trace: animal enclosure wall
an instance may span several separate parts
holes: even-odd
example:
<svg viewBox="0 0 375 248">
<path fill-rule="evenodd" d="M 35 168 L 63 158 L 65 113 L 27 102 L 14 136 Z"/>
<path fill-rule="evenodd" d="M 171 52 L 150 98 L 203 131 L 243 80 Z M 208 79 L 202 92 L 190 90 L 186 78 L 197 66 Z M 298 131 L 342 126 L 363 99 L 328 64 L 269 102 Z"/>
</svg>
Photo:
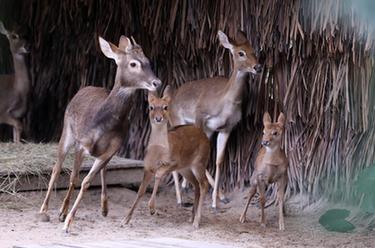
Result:
<svg viewBox="0 0 375 248">
<path fill-rule="evenodd" d="M 358 171 L 374 162 L 375 133 L 374 128 L 374 98 L 375 84 L 372 79 L 373 65 L 373 40 L 369 33 L 368 28 L 355 13 L 347 1 L 272 0 L 266 1 L 213 1 L 195 0 L 165 1 L 161 0 L 147 1 L 77 1 L 47 1 L 0 1 L 0 17 L 8 27 L 18 24 L 33 48 L 29 56 L 32 88 L 24 138 L 29 141 L 56 141 L 60 135 L 65 107 L 80 87 L 93 85 L 111 88 L 115 71 L 115 64 L 106 59 L 99 51 L 97 38 L 99 34 L 116 44 L 121 34 L 134 36 L 152 62 L 156 74 L 167 84 L 177 87 L 186 81 L 230 73 L 231 63 L 228 52 L 218 44 L 217 31 L 222 30 L 233 37 L 238 29 L 244 30 L 256 49 L 263 67 L 261 75 L 249 78 L 243 106 L 243 119 L 231 135 L 225 159 L 223 181 L 227 189 L 243 186 L 248 180 L 251 173 L 255 155 L 259 147 L 262 124 L 261 117 L 266 109 L 275 116 L 282 110 L 288 119 L 285 144 L 290 163 L 289 192 L 309 193 L 312 197 L 319 196 L 322 188 L 338 188 L 353 181 Z M 145 95 L 140 91 L 133 100 L 133 109 L 130 115 L 131 127 L 121 152 L 128 157 L 142 159 L 149 134 Z M 2 73 L 11 71 L 11 61 L 5 43 L 0 39 L 0 69 Z M 347 192 L 339 197 L 346 197 L 351 194 Z"/>
</svg>

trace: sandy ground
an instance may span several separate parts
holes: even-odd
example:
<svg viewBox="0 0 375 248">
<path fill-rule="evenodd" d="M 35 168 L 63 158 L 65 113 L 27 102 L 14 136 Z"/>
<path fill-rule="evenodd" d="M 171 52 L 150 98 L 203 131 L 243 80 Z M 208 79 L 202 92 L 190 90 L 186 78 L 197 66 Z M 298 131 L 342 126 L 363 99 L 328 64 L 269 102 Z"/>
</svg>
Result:
<svg viewBox="0 0 375 248">
<path fill-rule="evenodd" d="M 11 247 L 17 244 L 49 244 L 55 242 L 71 243 L 98 240 L 111 240 L 166 237 L 205 241 L 221 244 L 227 244 L 233 247 L 375 247 L 375 236 L 373 231 L 362 230 L 347 234 L 331 233 L 324 230 L 318 223 L 319 213 L 307 213 L 293 214 L 289 213 L 285 220 L 286 231 L 282 232 L 278 230 L 276 207 L 272 206 L 266 209 L 267 227 L 263 229 L 258 223 L 260 211 L 254 205 L 250 207 L 248 213 L 248 222 L 242 225 L 238 220 L 244 204 L 246 194 L 239 192 L 230 194 L 231 203 L 220 206 L 220 212 L 214 213 L 210 208 L 210 198 L 206 198 L 202 221 L 200 229 L 195 230 L 188 221 L 191 212 L 190 208 L 177 208 L 175 202 L 174 188 L 164 186 L 159 193 L 157 200 L 157 214 L 151 217 L 146 204 L 150 194 L 145 197 L 134 214 L 131 223 L 124 228 L 120 228 L 120 221 L 129 208 L 136 195 L 134 191 L 125 188 L 115 187 L 109 189 L 109 214 L 106 218 L 101 216 L 100 205 L 100 189 L 90 189 L 84 197 L 71 228 L 71 232 L 67 235 L 61 231 L 63 225 L 58 220 L 58 210 L 66 191 L 59 191 L 52 195 L 50 210 L 51 222 L 38 222 L 35 215 L 38 211 L 45 192 L 36 192 L 22 193 L 16 197 L 0 195 L 1 202 L 0 209 L 0 247 Z M 191 201 L 192 194 L 190 192 L 185 200 Z"/>
</svg>

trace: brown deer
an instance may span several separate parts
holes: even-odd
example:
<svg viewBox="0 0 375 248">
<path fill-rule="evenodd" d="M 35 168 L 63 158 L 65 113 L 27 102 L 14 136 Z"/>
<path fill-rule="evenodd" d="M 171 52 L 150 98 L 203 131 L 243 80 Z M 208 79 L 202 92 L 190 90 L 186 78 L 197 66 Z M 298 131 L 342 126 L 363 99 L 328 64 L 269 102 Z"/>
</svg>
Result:
<svg viewBox="0 0 375 248">
<path fill-rule="evenodd" d="M 225 148 L 231 131 L 241 119 L 241 106 L 244 88 L 248 72 L 255 74 L 260 73 L 262 66 L 258 63 L 254 50 L 247 39 L 245 33 L 239 31 L 236 40 L 229 39 L 223 32 L 219 31 L 218 34 L 221 45 L 231 52 L 233 63 L 231 78 L 217 77 L 188 82 L 179 87 L 174 94 L 171 109 L 171 121 L 173 125 L 195 124 L 202 127 L 209 139 L 214 132 L 218 132 L 216 144 L 216 168 L 215 181 L 207 171 L 206 174 L 210 183 L 213 187 L 212 202 L 212 207 L 215 209 L 217 205 L 216 201 L 219 187 L 220 169 L 224 159 Z M 177 174 L 174 172 L 177 200 L 180 205 L 181 202 L 180 193 Z M 222 201 L 226 202 L 228 201 L 220 191 L 219 196 Z"/>
<path fill-rule="evenodd" d="M 285 190 L 287 185 L 288 179 L 287 171 L 288 169 L 288 160 L 281 146 L 285 123 L 285 117 L 283 113 L 280 114 L 276 123 L 272 123 L 270 115 L 266 112 L 264 115 L 263 120 L 264 127 L 262 141 L 262 147 L 257 156 L 255 164 L 255 168 L 250 180 L 250 188 L 247 203 L 240 218 L 240 222 L 244 223 L 246 220 L 246 213 L 250 202 L 255 193 L 258 191 L 260 195 L 259 199 L 261 207 L 261 225 L 265 227 L 265 220 L 264 211 L 266 199 L 265 196 L 265 191 L 268 185 L 275 182 L 277 186 L 277 195 L 279 211 L 279 230 L 285 230 L 284 223 L 283 206 Z"/>
<path fill-rule="evenodd" d="M 149 92 L 149 116 L 151 124 L 151 130 L 150 139 L 147 148 L 147 153 L 144 160 L 144 177 L 139 189 L 137 196 L 126 218 L 122 221 L 122 225 L 128 224 L 139 201 L 144 194 L 154 175 L 155 175 L 155 182 L 151 198 L 148 205 L 150 209 L 151 214 L 155 214 L 155 198 L 160 182 L 166 174 L 176 170 L 183 175 L 194 187 L 195 191 L 195 196 L 191 220 L 195 228 L 199 227 L 201 216 L 201 211 L 205 195 L 208 189 L 208 182 L 205 173 L 209 157 L 210 147 L 210 143 L 203 130 L 193 125 L 189 125 L 177 126 L 172 129 L 168 130 L 170 95 L 167 88 L 163 98 L 158 98 Z"/>
<path fill-rule="evenodd" d="M 69 227 L 72 222 L 84 193 L 88 188 L 95 175 L 101 170 L 102 188 L 101 202 L 102 206 L 102 213 L 105 217 L 108 212 L 105 176 L 105 167 L 112 157 L 119 149 L 126 134 L 128 124 L 127 115 L 130 107 L 127 102 L 130 96 L 138 89 L 145 89 L 150 91 L 154 91 L 161 85 L 161 81 L 156 77 L 151 69 L 148 58 L 144 54 L 142 49 L 133 39 L 133 44 L 127 37 L 121 36 L 118 47 L 100 37 L 99 38 L 99 43 L 101 50 L 106 57 L 114 59 L 117 65 L 117 69 L 113 88 L 109 93 L 106 89 L 97 87 L 86 87 L 78 91 L 69 104 L 65 112 L 63 131 L 59 142 L 58 155 L 58 159 L 54 167 L 45 199 L 41 207 L 40 212 L 42 216 L 47 214 L 49 199 L 54 185 L 60 173 L 64 159 L 69 149 L 74 146 L 75 150 L 75 157 L 74 166 L 70 178 L 70 185 L 66 196 L 60 210 L 60 220 L 65 221 L 63 229 L 68 232 Z M 80 191 L 74 204 L 68 215 L 69 202 L 77 180 L 84 153 L 88 153 L 96 158 L 94 163 L 87 176 L 83 179 Z"/>
<path fill-rule="evenodd" d="M 21 138 L 21 134 L 23 129 L 21 121 L 27 110 L 27 101 L 30 85 L 28 74 L 28 70 L 25 61 L 25 53 L 27 53 L 25 40 L 21 39 L 18 34 L 6 30 L 2 22 L 0 22 L 0 32 L 6 36 L 9 42 L 11 54 L 12 54 L 14 67 L 14 74 L 0 75 L 0 123 L 9 124 L 7 125 L 13 126 L 13 138 L 14 142 L 19 143 Z"/>
</svg>

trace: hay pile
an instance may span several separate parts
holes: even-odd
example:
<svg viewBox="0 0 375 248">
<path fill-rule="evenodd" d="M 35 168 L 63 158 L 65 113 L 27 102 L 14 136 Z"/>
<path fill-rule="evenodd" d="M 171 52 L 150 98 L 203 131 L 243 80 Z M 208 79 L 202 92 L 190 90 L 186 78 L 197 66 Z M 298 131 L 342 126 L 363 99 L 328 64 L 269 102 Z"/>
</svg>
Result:
<svg viewBox="0 0 375 248">
<path fill-rule="evenodd" d="M 14 194 L 16 191 L 16 186 L 22 176 L 36 176 L 44 181 L 48 182 L 49 176 L 57 157 L 57 143 L 44 144 L 26 143 L 27 144 L 0 143 L 0 193 Z M 72 154 L 68 154 L 64 164 L 63 170 L 70 171 L 72 167 L 74 158 Z"/>
</svg>

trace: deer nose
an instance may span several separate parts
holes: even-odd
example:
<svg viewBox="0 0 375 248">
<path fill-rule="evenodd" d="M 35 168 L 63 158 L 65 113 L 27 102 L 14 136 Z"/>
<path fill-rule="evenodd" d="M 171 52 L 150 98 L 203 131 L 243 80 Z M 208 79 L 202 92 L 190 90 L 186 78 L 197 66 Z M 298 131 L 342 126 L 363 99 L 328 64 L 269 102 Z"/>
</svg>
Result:
<svg viewBox="0 0 375 248">
<path fill-rule="evenodd" d="M 261 64 L 257 64 L 254 66 L 254 70 L 258 73 L 260 73 L 262 70 L 262 65 Z"/>
<path fill-rule="evenodd" d="M 161 84 L 162 84 L 160 80 L 154 80 L 150 83 L 156 88 L 159 88 L 157 87 L 161 86 Z"/>
<path fill-rule="evenodd" d="M 163 117 L 161 117 L 157 116 L 156 118 L 155 116 L 155 120 L 158 124 L 159 123 L 163 121 Z"/>
<path fill-rule="evenodd" d="M 269 146 L 270 144 L 270 142 L 268 141 L 263 141 L 262 140 L 261 145 L 265 146 Z"/>
</svg>

